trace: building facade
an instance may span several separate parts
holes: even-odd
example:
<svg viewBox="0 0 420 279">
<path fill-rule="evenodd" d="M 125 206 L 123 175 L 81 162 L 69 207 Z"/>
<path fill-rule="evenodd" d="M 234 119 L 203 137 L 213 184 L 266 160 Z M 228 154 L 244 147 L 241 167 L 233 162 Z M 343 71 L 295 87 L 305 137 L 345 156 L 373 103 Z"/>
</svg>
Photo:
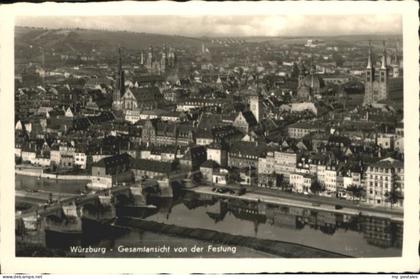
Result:
<svg viewBox="0 0 420 279">
<path fill-rule="evenodd" d="M 391 206 L 391 202 L 388 198 L 389 194 L 394 191 L 399 193 L 400 196 L 403 197 L 404 189 L 404 167 L 402 162 L 394 159 L 387 158 L 371 165 L 367 168 L 365 176 L 365 183 L 367 202 L 370 204 L 381 206 Z M 403 200 L 399 199 L 392 205 L 394 206 L 403 207 Z"/>
</svg>

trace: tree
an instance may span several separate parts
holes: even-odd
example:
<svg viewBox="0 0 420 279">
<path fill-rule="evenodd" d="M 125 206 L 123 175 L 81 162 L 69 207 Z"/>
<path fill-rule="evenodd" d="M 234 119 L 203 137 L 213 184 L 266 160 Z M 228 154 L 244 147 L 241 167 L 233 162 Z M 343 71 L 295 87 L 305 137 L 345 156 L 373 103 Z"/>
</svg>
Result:
<svg viewBox="0 0 420 279">
<path fill-rule="evenodd" d="M 395 187 L 393 187 L 392 186 L 391 191 L 388 191 L 385 193 L 386 201 L 390 203 L 391 209 L 392 209 L 393 204 L 397 203 L 398 201 L 403 200 L 404 197 L 403 196 L 399 188 Z"/>
<path fill-rule="evenodd" d="M 353 185 L 351 185 L 347 187 L 347 191 L 351 193 L 352 195 L 352 196 L 353 201 L 356 196 L 356 198 L 360 198 L 364 196 L 365 191 L 363 187 L 352 184 Z"/>
<path fill-rule="evenodd" d="M 312 193 L 318 194 L 319 192 L 323 191 L 323 187 L 322 186 L 319 182 L 318 180 L 314 180 L 311 184 L 310 189 Z"/>
<path fill-rule="evenodd" d="M 343 65 L 345 61 L 343 57 L 339 54 L 337 53 L 333 53 L 332 58 L 336 63 L 337 66 L 341 66 Z"/>
<path fill-rule="evenodd" d="M 196 172 L 198 173 L 193 173 L 195 174 L 191 175 L 191 181 L 194 183 L 198 183 L 202 182 L 203 178 L 203 176 L 201 172 Z"/>
<path fill-rule="evenodd" d="M 238 169 L 236 168 L 231 168 L 233 169 L 229 172 L 228 179 L 228 183 L 231 184 L 236 183 L 240 181 L 240 174 Z"/>
<path fill-rule="evenodd" d="M 278 187 L 280 186 L 284 192 L 285 189 L 284 184 L 285 186 L 284 179 L 284 175 L 282 174 L 280 174 L 276 176 L 276 186 Z"/>
</svg>

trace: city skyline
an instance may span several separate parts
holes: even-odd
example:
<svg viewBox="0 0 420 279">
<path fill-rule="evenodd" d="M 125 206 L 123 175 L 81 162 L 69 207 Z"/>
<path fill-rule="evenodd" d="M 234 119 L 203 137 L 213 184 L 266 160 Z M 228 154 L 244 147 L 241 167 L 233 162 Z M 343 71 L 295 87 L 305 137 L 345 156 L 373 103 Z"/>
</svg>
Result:
<svg viewBox="0 0 420 279">
<path fill-rule="evenodd" d="M 122 17 L 112 16 L 95 16 L 91 17 L 71 16 L 60 17 L 60 21 L 56 21 L 58 17 L 41 16 L 33 17 L 17 17 L 16 26 L 34 27 L 52 29 L 74 29 L 78 28 L 85 29 L 134 32 L 139 33 L 150 33 L 191 37 L 273 37 L 294 36 L 298 37 L 313 36 L 364 35 L 397 35 L 402 33 L 402 21 L 400 16 L 394 15 L 368 15 L 334 16 L 304 15 L 296 16 L 230 16 L 226 17 L 218 16 L 178 16 L 168 15 L 148 16 L 126 16 Z M 185 26 L 190 26 L 186 30 Z"/>
</svg>

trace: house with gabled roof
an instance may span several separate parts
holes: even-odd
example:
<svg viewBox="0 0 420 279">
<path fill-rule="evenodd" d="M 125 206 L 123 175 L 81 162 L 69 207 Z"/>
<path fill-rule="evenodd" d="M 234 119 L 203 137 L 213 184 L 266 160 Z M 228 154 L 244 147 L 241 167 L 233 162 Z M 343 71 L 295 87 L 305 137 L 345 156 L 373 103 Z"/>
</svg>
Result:
<svg viewBox="0 0 420 279">
<path fill-rule="evenodd" d="M 163 98 L 163 97 L 158 87 L 142 87 L 138 88 L 127 88 L 126 93 L 121 97 L 122 106 L 123 110 L 152 110 L 157 108 L 159 103 Z"/>
<path fill-rule="evenodd" d="M 244 112 L 239 112 L 235 119 L 233 123 L 233 126 L 242 132 L 246 134 L 257 125 L 257 121 L 254 115 L 251 111 L 246 111 Z"/>
</svg>

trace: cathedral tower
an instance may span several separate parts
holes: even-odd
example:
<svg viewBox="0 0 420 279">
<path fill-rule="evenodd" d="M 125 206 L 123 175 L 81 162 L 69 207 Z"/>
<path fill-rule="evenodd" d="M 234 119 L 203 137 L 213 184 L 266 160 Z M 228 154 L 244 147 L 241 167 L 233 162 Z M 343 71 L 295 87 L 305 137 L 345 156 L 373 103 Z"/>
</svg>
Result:
<svg viewBox="0 0 420 279">
<path fill-rule="evenodd" d="M 387 99 L 388 95 L 388 83 L 389 75 L 388 77 L 389 69 L 387 63 L 387 56 L 386 51 L 385 40 L 383 43 L 383 52 L 381 62 L 381 67 L 379 71 L 380 76 L 379 85 L 379 100 L 383 100 Z"/>
<path fill-rule="evenodd" d="M 146 66 L 149 70 L 150 69 L 152 68 L 153 58 L 153 49 L 151 45 L 149 48 L 149 49 L 147 57 Z"/>
<path fill-rule="evenodd" d="M 121 97 L 124 95 L 125 91 L 125 82 L 124 71 L 122 68 L 122 63 L 121 48 L 119 48 L 119 58 L 117 72 L 116 82 L 114 91 L 113 96 L 113 103 L 112 105 L 114 110 L 120 110 L 121 108 Z"/>
<path fill-rule="evenodd" d="M 393 78 L 398 78 L 400 75 L 400 61 L 398 55 L 399 48 L 399 44 L 397 41 L 397 45 L 395 49 L 394 57 L 392 67 L 392 74 Z"/>
<path fill-rule="evenodd" d="M 373 66 L 372 50 L 371 46 L 371 42 L 369 42 L 369 49 L 368 60 L 365 72 L 365 89 L 364 104 L 370 104 L 374 101 L 372 99 L 373 97 L 373 93 L 372 95 L 373 89 L 373 84 L 375 77 L 375 69 Z"/>
<path fill-rule="evenodd" d="M 258 96 L 260 95 L 253 95 L 249 97 L 249 101 L 250 109 L 259 124 L 263 117 L 262 111 L 263 109 L 262 105 L 261 100 L 262 99 Z"/>
<path fill-rule="evenodd" d="M 369 53 L 367 66 L 365 72 L 365 94 L 363 104 L 366 105 L 370 105 L 379 101 L 387 100 L 388 96 L 388 84 L 389 76 L 388 78 L 389 69 L 387 63 L 387 57 L 386 52 L 385 43 L 384 41 L 383 50 L 383 54 L 381 60 L 381 65 L 378 71 L 379 75 L 375 75 L 375 71 L 374 64 L 372 57 L 372 50 L 369 42 Z"/>
<path fill-rule="evenodd" d="M 140 58 L 140 64 L 143 65 L 144 65 L 144 53 L 145 52 L 141 51 Z"/>
<path fill-rule="evenodd" d="M 163 73 L 166 71 L 167 63 L 167 52 L 165 44 L 164 46 L 161 54 L 160 67 L 160 72 Z"/>
</svg>

